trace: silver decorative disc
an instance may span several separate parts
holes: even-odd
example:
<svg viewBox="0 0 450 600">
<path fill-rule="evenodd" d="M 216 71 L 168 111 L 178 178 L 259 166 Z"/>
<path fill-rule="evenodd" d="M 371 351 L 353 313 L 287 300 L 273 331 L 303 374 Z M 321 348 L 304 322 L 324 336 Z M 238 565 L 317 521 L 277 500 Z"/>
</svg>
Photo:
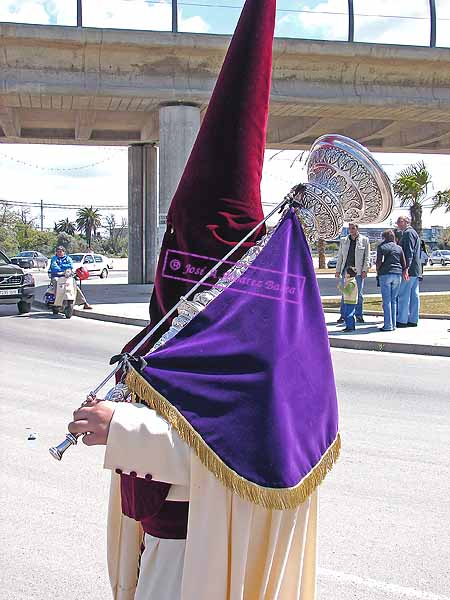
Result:
<svg viewBox="0 0 450 600">
<path fill-rule="evenodd" d="M 336 134 L 327 134 L 317 139 L 313 144 L 310 151 L 307 167 L 309 184 L 317 184 L 337 196 L 342 206 L 345 221 L 354 221 L 359 224 L 378 223 L 387 220 L 393 208 L 393 196 L 391 183 L 383 169 L 366 148 L 352 139 Z"/>
</svg>

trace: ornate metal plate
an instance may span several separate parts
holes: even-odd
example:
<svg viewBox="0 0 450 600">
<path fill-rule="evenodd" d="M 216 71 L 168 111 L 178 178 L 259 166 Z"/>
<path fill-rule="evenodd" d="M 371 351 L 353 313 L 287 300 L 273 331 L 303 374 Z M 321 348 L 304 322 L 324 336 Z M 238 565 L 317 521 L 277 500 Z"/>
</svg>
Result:
<svg viewBox="0 0 450 600">
<path fill-rule="evenodd" d="M 307 168 L 309 183 L 322 187 L 337 196 L 342 206 L 344 219 L 348 221 L 354 221 L 359 224 L 378 223 L 387 219 L 393 209 L 393 197 L 391 184 L 383 169 L 366 148 L 349 138 L 336 134 L 328 134 L 316 139 L 311 148 Z"/>
</svg>

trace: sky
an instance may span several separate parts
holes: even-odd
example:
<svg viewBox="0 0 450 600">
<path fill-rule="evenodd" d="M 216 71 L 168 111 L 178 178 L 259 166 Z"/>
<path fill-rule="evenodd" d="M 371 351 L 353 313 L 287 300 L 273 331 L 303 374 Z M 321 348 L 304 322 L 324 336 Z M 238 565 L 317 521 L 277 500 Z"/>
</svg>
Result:
<svg viewBox="0 0 450 600">
<path fill-rule="evenodd" d="M 44 202 L 44 227 L 52 227 L 54 222 L 66 217 L 74 219 L 77 211 L 68 205 L 98 205 L 104 215 L 114 213 L 119 220 L 127 215 L 126 210 L 101 208 L 105 206 L 127 207 L 127 149 L 119 147 L 97 147 L 0 144 L 0 198 L 16 202 Z M 429 0 L 354 0 L 355 20 L 355 40 L 369 42 L 429 45 Z M 345 40 L 347 36 L 347 0 L 278 0 L 276 35 L 287 37 L 302 37 L 316 39 Z M 171 26 L 171 5 L 169 1 L 147 0 L 83 0 L 83 24 L 87 26 L 168 30 Z M 232 33 L 243 4 L 242 0 L 179 0 L 179 30 L 203 33 Z M 72 25 L 76 23 L 76 0 L 0 0 L 0 21 L 46 24 Z M 296 151 L 267 152 L 262 184 L 262 194 L 265 210 L 269 211 L 293 185 L 307 179 Z M 391 178 L 403 167 L 423 159 L 432 175 L 433 183 L 430 196 L 437 191 L 450 188 L 450 157 L 437 155 L 399 154 L 375 155 Z M 436 0 L 438 20 L 437 31 L 437 45 L 450 46 L 450 37 L 444 34 L 450 23 L 450 0 Z M 450 215 L 438 210 L 432 214 L 425 208 L 424 225 L 450 225 Z M 65 210 L 45 208 L 45 203 L 68 204 Z M 32 208 L 33 216 L 39 216 L 40 210 Z M 393 211 L 393 220 L 399 211 Z"/>
<path fill-rule="evenodd" d="M 355 24 L 355 41 L 423 45 L 429 45 L 429 0 L 354 0 Z M 301 37 L 317 39 L 342 40 L 347 38 L 347 0 L 277 0 L 277 10 L 276 35 L 282 37 Z M 83 25 L 93 27 L 134 28 L 153 30 L 171 30 L 171 0 L 83 0 Z M 179 30 L 203 33 L 233 33 L 244 0 L 178 0 L 179 14 Z M 76 0 L 0 0 L 0 21 L 46 24 L 76 25 Z M 437 22 L 437 46 L 449 46 L 448 26 L 450 22 L 450 0 L 436 0 Z"/>
</svg>

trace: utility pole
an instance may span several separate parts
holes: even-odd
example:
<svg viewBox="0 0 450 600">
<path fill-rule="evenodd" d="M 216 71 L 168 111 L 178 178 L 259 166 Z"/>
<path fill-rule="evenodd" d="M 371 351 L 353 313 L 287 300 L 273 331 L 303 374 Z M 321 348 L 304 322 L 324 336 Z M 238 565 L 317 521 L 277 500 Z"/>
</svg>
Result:
<svg viewBox="0 0 450 600">
<path fill-rule="evenodd" d="M 77 27 L 82 27 L 82 0 L 77 0 Z"/>
<path fill-rule="evenodd" d="M 41 231 L 43 231 L 44 227 L 44 206 L 42 198 L 40 201 L 40 215 Z"/>
<path fill-rule="evenodd" d="M 178 9 L 177 0 L 172 0 L 172 33 L 177 33 L 178 31 Z"/>
<path fill-rule="evenodd" d="M 434 0 L 429 0 L 430 12 L 430 47 L 436 47 L 436 1 Z"/>
</svg>

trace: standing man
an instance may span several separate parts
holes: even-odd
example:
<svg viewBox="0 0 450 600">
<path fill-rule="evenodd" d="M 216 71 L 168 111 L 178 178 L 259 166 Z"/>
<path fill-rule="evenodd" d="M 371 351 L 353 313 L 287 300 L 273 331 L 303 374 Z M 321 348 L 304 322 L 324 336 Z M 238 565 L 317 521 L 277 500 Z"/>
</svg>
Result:
<svg viewBox="0 0 450 600">
<path fill-rule="evenodd" d="M 370 246 L 368 237 L 364 236 L 359 233 L 358 225 L 354 223 L 349 223 L 349 235 L 341 239 L 336 266 L 336 270 L 335 277 L 342 280 L 340 284 L 344 285 L 345 281 L 345 275 L 348 267 L 354 267 L 356 271 L 356 281 L 358 288 L 358 300 L 355 315 L 357 323 L 364 323 L 363 314 L 363 294 L 364 282 L 369 268 Z M 340 324 L 345 322 L 344 311 L 344 301 L 341 297 L 340 316 L 337 323 Z"/>
<path fill-rule="evenodd" d="M 408 327 L 416 327 L 418 323 L 419 317 L 420 300 L 419 293 L 419 279 L 422 275 L 421 254 L 421 243 L 418 233 L 411 226 L 409 216 L 400 216 L 397 221 L 397 227 L 402 233 L 400 244 L 404 252 L 409 280 L 402 279 L 398 299 L 398 304 L 397 327 L 401 328 Z"/>
</svg>

